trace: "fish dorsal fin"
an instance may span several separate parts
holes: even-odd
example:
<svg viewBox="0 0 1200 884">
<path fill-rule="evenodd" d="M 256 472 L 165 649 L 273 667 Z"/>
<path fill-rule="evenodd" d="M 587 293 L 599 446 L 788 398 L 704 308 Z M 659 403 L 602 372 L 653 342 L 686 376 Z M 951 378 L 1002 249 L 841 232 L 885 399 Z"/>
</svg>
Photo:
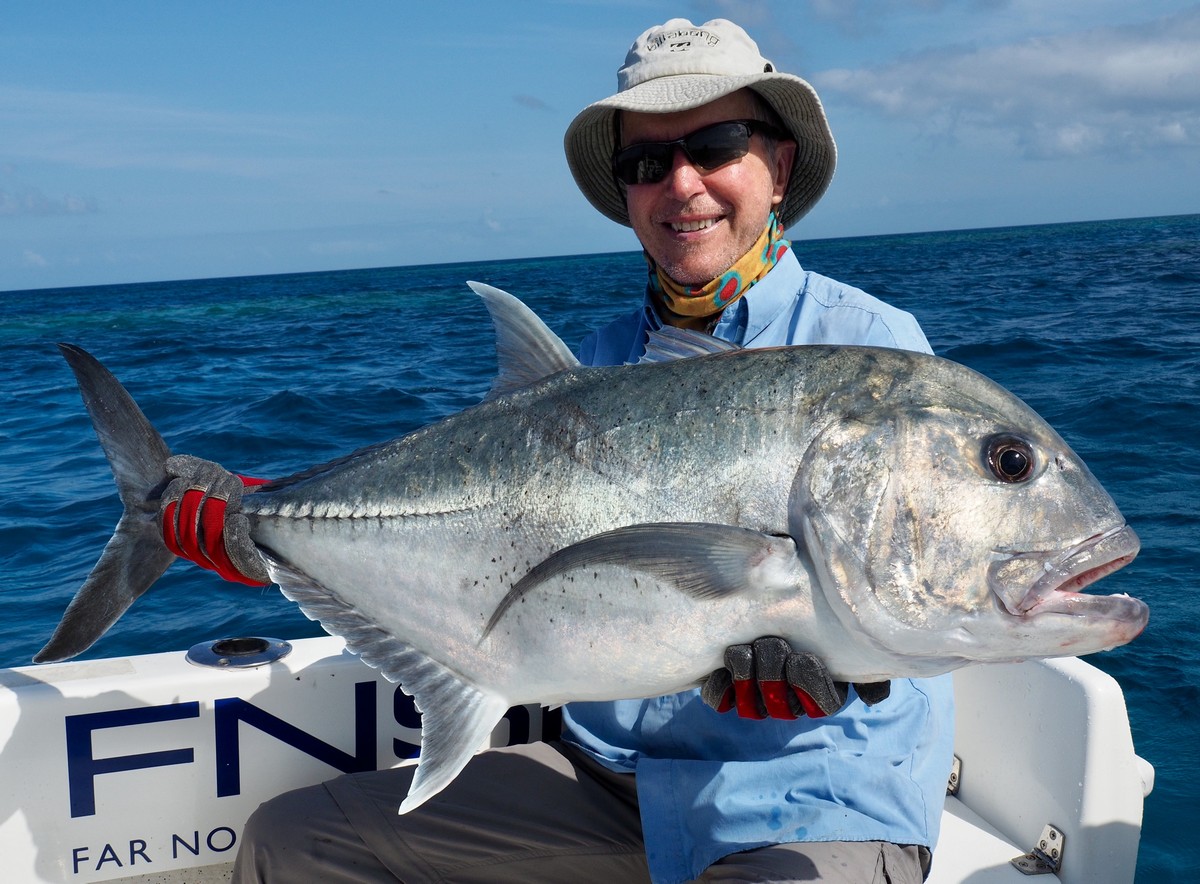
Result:
<svg viewBox="0 0 1200 884">
<path fill-rule="evenodd" d="M 560 371 L 579 367 L 579 362 L 564 342 L 527 306 L 516 297 L 495 287 L 468 280 L 468 286 L 482 298 L 491 316 L 496 332 L 496 342 L 498 373 L 486 398 L 493 398 L 529 385 Z"/>
<path fill-rule="evenodd" d="M 650 331 L 646 350 L 638 364 L 656 363 L 742 349 L 738 346 L 700 331 L 678 328 L 671 326 L 664 326 L 659 329 Z"/>
<path fill-rule="evenodd" d="M 345 638 L 347 649 L 378 670 L 389 680 L 400 684 L 405 693 L 413 697 L 422 717 L 421 749 L 417 769 L 408 793 L 399 806 L 400 813 L 411 811 L 447 786 L 477 751 L 510 705 L 503 697 L 479 688 L 400 638 L 378 627 L 316 580 L 263 551 L 271 576 L 286 597 L 298 604 L 305 615 L 319 622 L 328 633 Z"/>
</svg>

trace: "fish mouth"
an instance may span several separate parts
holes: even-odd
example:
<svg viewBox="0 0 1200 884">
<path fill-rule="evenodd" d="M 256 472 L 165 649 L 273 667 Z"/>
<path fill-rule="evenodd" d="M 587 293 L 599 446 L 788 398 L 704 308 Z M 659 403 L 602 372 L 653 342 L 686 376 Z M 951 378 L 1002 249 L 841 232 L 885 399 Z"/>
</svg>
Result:
<svg viewBox="0 0 1200 884">
<path fill-rule="evenodd" d="M 1125 595 L 1101 596 L 1082 593 L 1084 588 L 1129 564 L 1140 550 L 1140 541 L 1132 529 L 1123 524 L 1094 536 L 1051 557 L 1038 554 L 1027 554 L 1009 559 L 1000 568 L 1022 561 L 1026 570 L 1035 567 L 1042 572 L 1019 598 L 1013 587 L 1007 590 L 1001 585 L 993 585 L 993 590 L 1009 614 L 1023 619 L 1047 614 L 1086 615 L 1107 620 L 1120 620 L 1141 631 L 1148 619 L 1148 608 L 1140 601 Z M 999 577 L 1001 569 L 997 569 L 993 576 Z"/>
</svg>

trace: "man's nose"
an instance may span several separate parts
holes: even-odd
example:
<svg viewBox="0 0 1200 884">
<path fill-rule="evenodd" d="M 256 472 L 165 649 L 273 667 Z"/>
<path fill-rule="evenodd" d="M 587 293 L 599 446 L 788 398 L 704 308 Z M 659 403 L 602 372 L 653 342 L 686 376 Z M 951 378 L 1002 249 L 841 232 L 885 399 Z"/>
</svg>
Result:
<svg viewBox="0 0 1200 884">
<path fill-rule="evenodd" d="M 694 164 L 681 147 L 676 147 L 672 157 L 672 165 L 664 179 L 673 195 L 683 198 L 687 198 L 703 190 L 702 171 L 698 166 Z"/>
</svg>

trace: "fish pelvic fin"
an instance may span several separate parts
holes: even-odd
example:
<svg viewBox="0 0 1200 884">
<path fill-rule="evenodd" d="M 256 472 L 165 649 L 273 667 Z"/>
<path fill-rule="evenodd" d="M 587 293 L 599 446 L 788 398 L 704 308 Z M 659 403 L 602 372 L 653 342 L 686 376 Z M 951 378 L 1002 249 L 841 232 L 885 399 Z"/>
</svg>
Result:
<svg viewBox="0 0 1200 884">
<path fill-rule="evenodd" d="M 49 642 L 34 658 L 35 663 L 57 662 L 76 656 L 92 645 L 162 574 L 176 557 L 165 546 L 157 520 L 159 496 L 167 480 L 164 464 L 171 453 L 161 436 L 151 425 L 125 388 L 102 364 L 83 349 L 70 344 L 59 344 L 59 348 L 75 375 L 79 389 L 113 473 L 124 510 L 115 531 L 91 573 L 72 600 Z"/>
<path fill-rule="evenodd" d="M 519 599 L 553 576 L 597 565 L 614 565 L 648 575 L 698 600 L 720 599 L 738 592 L 788 590 L 804 579 L 796 542 L 789 536 L 778 536 L 730 525 L 682 522 L 678 523 L 650 523 L 628 526 L 598 534 L 551 554 L 515 583 L 494 611 L 483 632 L 484 639 Z"/>
<path fill-rule="evenodd" d="M 282 561 L 270 551 L 262 550 L 269 572 L 287 598 L 297 603 L 308 618 L 318 621 L 328 633 L 344 638 L 348 649 L 412 696 L 422 717 L 421 749 L 417 769 L 408 794 L 398 808 L 401 814 L 413 810 L 447 786 L 465 766 L 509 708 L 507 700 L 472 683 L 447 666 L 435 660 L 398 637 L 377 626 L 315 579 Z"/>
<path fill-rule="evenodd" d="M 498 373 L 486 398 L 490 399 L 517 390 L 564 370 L 580 367 L 580 363 L 567 346 L 533 311 L 516 297 L 500 289 L 482 283 L 469 281 L 468 286 L 484 301 L 495 327 Z"/>
</svg>

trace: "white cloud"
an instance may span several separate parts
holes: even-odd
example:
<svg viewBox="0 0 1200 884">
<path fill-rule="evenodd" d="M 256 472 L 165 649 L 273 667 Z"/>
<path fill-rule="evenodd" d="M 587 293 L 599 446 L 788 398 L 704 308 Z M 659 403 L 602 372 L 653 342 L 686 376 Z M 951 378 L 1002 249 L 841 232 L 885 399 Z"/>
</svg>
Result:
<svg viewBox="0 0 1200 884">
<path fill-rule="evenodd" d="M 14 192 L 0 189 L 0 217 L 28 216 L 71 215 L 87 214 L 97 211 L 97 206 L 93 199 L 68 194 L 60 198 L 51 198 L 38 189 L 31 187 L 23 187 Z"/>
<path fill-rule="evenodd" d="M 891 14 L 902 14 L 911 10 L 930 12 L 938 12 L 947 4 L 947 0 L 890 0 L 882 3 L 871 0 L 808 0 L 808 7 L 817 18 L 835 23 L 847 31 L 856 32 L 869 28 L 882 17 Z"/>
<path fill-rule="evenodd" d="M 1003 134 L 1027 156 L 1056 156 L 1107 153 L 1124 154 L 1162 147 L 1200 146 L 1200 8 L 1190 12 L 1135 26 L 1090 29 L 983 48 L 954 48 L 931 50 L 877 67 L 828 70 L 812 78 L 820 91 L 891 116 L 907 118 L 925 131 L 955 135 L 974 129 Z"/>
</svg>

